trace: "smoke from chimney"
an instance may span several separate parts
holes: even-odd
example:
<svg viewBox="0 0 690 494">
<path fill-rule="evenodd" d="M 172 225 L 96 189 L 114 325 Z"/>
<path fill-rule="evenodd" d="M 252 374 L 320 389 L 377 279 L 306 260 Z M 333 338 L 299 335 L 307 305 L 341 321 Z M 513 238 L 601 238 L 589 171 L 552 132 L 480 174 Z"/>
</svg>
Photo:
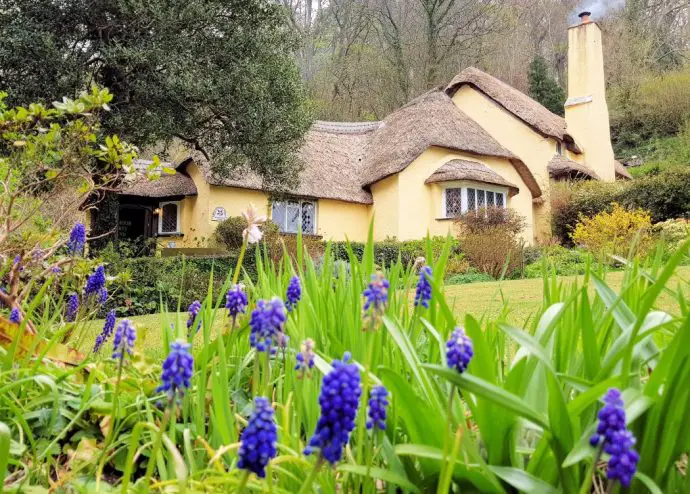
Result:
<svg viewBox="0 0 690 494">
<path fill-rule="evenodd" d="M 624 7 L 626 2 L 625 0 L 582 0 L 572 12 L 569 16 L 569 24 L 572 25 L 579 24 L 581 20 L 577 18 L 582 11 L 590 12 L 593 20 L 600 19 L 609 13 L 620 9 Z"/>
</svg>

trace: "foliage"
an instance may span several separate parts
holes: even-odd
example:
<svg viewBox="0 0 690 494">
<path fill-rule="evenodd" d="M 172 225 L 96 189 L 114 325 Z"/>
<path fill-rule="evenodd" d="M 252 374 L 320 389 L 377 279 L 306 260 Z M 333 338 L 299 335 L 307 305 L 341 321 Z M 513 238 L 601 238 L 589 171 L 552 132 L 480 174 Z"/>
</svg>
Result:
<svg viewBox="0 0 690 494">
<path fill-rule="evenodd" d="M 574 242 L 595 255 L 600 260 L 605 262 L 610 255 L 634 257 L 637 253 L 641 255 L 647 251 L 650 242 L 651 218 L 649 212 L 639 209 L 629 210 L 614 202 L 611 211 L 604 211 L 591 217 L 581 216 L 571 236 Z"/>
<path fill-rule="evenodd" d="M 668 169 L 656 175 L 641 177 L 630 182 L 620 199 L 621 204 L 633 208 L 641 208 L 649 210 L 653 222 L 659 222 L 671 219 L 687 217 L 690 212 L 690 165 L 689 167 L 675 168 Z"/>
<path fill-rule="evenodd" d="M 548 109 L 555 114 L 563 116 L 564 112 L 565 95 L 563 90 L 556 81 L 549 73 L 547 61 L 542 55 L 535 56 L 530 64 L 528 76 L 529 80 L 529 95 Z"/>
<path fill-rule="evenodd" d="M 591 256 L 581 249 L 575 248 L 568 248 L 558 245 L 552 245 L 541 249 L 538 257 L 531 258 L 531 262 L 525 262 L 523 273 L 524 278 L 537 278 L 542 277 L 545 268 L 550 273 L 559 276 L 563 276 L 584 274 L 591 263 Z"/>
<path fill-rule="evenodd" d="M 214 239 L 217 244 L 221 245 L 230 252 L 238 252 L 243 243 L 243 232 L 247 227 L 247 221 L 241 216 L 237 216 L 228 218 L 218 224 L 214 232 Z"/>
<path fill-rule="evenodd" d="M 690 223 L 684 219 L 677 219 L 675 220 L 669 220 L 652 225 L 652 234 L 661 241 L 664 247 L 664 252 L 669 253 L 674 253 L 679 249 L 683 242 L 687 240 L 690 235 Z"/>
<path fill-rule="evenodd" d="M 87 2 L 56 3 L 49 0 L 8 0 L 0 11 L 0 87 L 12 89 L 12 103 L 26 104 L 36 100 L 48 102 L 57 94 L 76 94 L 93 82 L 108 88 L 115 94 L 112 112 L 104 117 L 105 128 L 141 146 L 171 142 L 173 138 L 181 139 L 194 149 L 213 157 L 212 163 L 216 173 L 227 174 L 236 167 L 246 165 L 278 189 L 293 181 L 298 167 L 292 156 L 310 123 L 305 94 L 292 54 L 297 47 L 298 37 L 289 29 L 283 7 L 267 0 L 217 0 L 122 2 L 117 0 L 101 0 L 96 6 Z"/>
<path fill-rule="evenodd" d="M 257 258 L 257 283 L 245 279 L 251 311 L 259 300 L 283 295 L 294 272 L 302 279 L 303 297 L 282 328 L 289 339 L 282 351 L 258 353 L 250 349 L 246 325 L 251 314 L 242 315 L 233 328 L 223 309 L 225 291 L 233 281 L 229 272 L 217 298 L 209 289 L 199 312 L 201 328 L 197 335 L 188 335 L 184 318 L 163 310 L 159 331 L 165 353 L 176 338 L 192 343 L 193 371 L 182 400 L 171 400 L 161 387 L 162 361 L 144 359 L 135 343 L 135 354 L 122 365 L 105 353 L 85 356 L 78 366 L 55 362 L 54 336 L 69 327 L 53 314 L 62 314 L 63 302 L 43 292 L 26 306 L 49 353 L 36 360 L 26 348 L 1 341 L 0 420 L 9 430 L 11 448 L 2 429 L 0 447 L 10 452 L 5 488 L 28 490 L 48 489 L 58 478 L 62 489 L 105 491 L 149 490 L 164 483 L 180 491 L 226 492 L 239 490 L 286 492 L 371 492 L 382 489 L 416 492 L 589 492 L 594 476 L 599 484 L 606 482 L 598 452 L 588 441 L 596 427 L 601 397 L 612 387 L 621 389 L 629 429 L 636 438 L 640 461 L 630 492 L 686 493 L 689 480 L 680 466 L 690 435 L 685 418 L 690 399 L 684 385 L 690 372 L 690 315 L 685 297 L 687 286 L 676 287 L 669 281 L 688 244 L 666 263 L 644 270 L 635 262 L 630 263 L 619 294 L 609 288 L 600 273 L 587 272 L 583 282 L 562 283 L 555 277 L 545 277 L 542 306 L 522 329 L 508 325 L 502 320 L 455 319 L 441 288 L 449 243 L 437 259 L 426 253 L 432 268 L 433 292 L 430 308 L 413 308 L 411 300 L 417 275 L 397 262 L 381 270 L 392 286 L 384 313 L 374 331 L 362 331 L 362 293 L 375 269 L 372 242 L 366 245 L 362 261 L 350 255 L 351 277 L 332 277 L 334 258 L 328 254 L 319 273 L 307 255 L 297 264 L 286 257 L 277 265 L 267 258 Z M 364 387 L 346 456 L 332 468 L 319 468 L 319 461 L 301 454 L 318 423 L 320 385 L 335 359 L 350 351 Z M 247 475 L 237 467 L 243 435 L 256 396 L 269 396 L 275 415 L 278 456 L 267 465 L 265 479 Z M 463 374 L 445 367 L 446 339 L 461 324 L 472 342 L 474 356 Z M 385 431 L 367 432 L 365 408 L 370 389 L 382 383 L 390 395 Z M 311 373 L 294 373 L 297 351 L 305 338 L 314 340 L 315 364 Z M 652 308 L 663 291 L 672 293 L 677 303 L 674 316 Z M 79 321 L 73 339 L 78 341 L 86 319 Z"/>
<path fill-rule="evenodd" d="M 458 240 L 463 252 L 472 266 L 494 278 L 498 278 L 504 274 L 511 274 L 521 266 L 524 242 L 520 235 L 524 228 L 525 220 L 515 210 L 496 207 L 466 213 L 458 218 Z"/>
<path fill-rule="evenodd" d="M 472 283 L 479 282 L 483 282 L 494 281 L 494 278 L 490 275 L 486 273 L 480 271 L 475 268 L 469 268 L 466 272 L 459 274 L 454 274 L 449 276 L 446 281 L 446 284 L 451 285 L 456 285 Z"/>
<path fill-rule="evenodd" d="M 634 177 L 657 174 L 668 168 L 683 167 L 690 165 L 690 121 L 689 119 L 682 131 L 676 135 L 668 137 L 657 137 L 649 139 L 639 146 L 627 150 L 620 156 L 624 160 L 636 161 L 641 160 L 643 164 L 637 166 L 629 167 L 628 169 Z"/>
</svg>

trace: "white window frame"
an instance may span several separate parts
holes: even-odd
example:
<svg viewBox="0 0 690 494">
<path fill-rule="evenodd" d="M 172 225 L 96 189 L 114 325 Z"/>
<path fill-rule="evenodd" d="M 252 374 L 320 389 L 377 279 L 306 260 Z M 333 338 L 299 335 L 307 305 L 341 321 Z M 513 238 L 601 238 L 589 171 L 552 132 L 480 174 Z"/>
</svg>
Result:
<svg viewBox="0 0 690 494">
<path fill-rule="evenodd" d="M 180 233 L 181 223 L 181 201 L 166 201 L 164 202 L 160 202 L 159 205 L 160 214 L 158 216 L 158 235 L 168 235 Z M 162 231 L 163 221 L 163 207 L 170 204 L 176 205 L 177 210 L 176 221 L 176 228 L 174 232 L 166 232 Z"/>
<path fill-rule="evenodd" d="M 504 187 L 476 182 L 466 181 L 454 181 L 452 182 L 444 182 L 442 186 L 440 218 L 445 219 L 451 219 L 456 217 L 454 216 L 448 216 L 446 209 L 446 193 L 447 189 L 461 189 L 461 214 L 465 214 L 468 210 L 468 202 L 467 189 L 470 188 L 502 194 L 503 196 L 503 208 L 508 208 L 508 188 Z M 475 212 L 478 208 L 476 207 L 477 203 L 475 195 Z"/>
<path fill-rule="evenodd" d="M 282 200 L 276 200 L 271 202 L 271 220 L 278 226 L 281 233 L 290 234 L 297 234 L 301 227 L 302 212 L 303 204 L 308 203 L 313 205 L 314 216 L 313 225 L 313 232 L 303 232 L 303 235 L 316 235 L 318 230 L 318 200 L 313 199 L 305 199 L 294 197 L 289 197 Z M 287 205 L 288 202 L 298 202 L 300 207 L 300 212 L 298 225 L 298 229 L 294 231 L 289 231 L 283 229 L 283 225 L 287 226 L 287 214 L 288 210 Z M 282 224 L 277 222 L 273 215 L 273 207 L 275 203 L 280 203 L 284 204 L 285 215 Z"/>
</svg>

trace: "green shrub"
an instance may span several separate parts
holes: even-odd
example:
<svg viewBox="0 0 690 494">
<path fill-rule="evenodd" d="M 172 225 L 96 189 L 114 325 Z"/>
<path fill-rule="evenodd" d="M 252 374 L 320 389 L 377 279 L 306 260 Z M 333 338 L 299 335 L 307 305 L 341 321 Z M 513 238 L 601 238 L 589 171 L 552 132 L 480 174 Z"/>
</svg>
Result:
<svg viewBox="0 0 690 494">
<path fill-rule="evenodd" d="M 667 169 L 656 175 L 638 178 L 628 183 L 619 201 L 623 205 L 632 208 L 640 208 L 648 210 L 651 215 L 652 222 L 660 222 L 676 218 L 687 217 L 690 212 L 690 166 Z"/>
<path fill-rule="evenodd" d="M 226 219 L 218 224 L 214 232 L 214 239 L 216 243 L 231 252 L 239 251 L 243 242 L 243 231 L 247 226 L 247 221 L 241 216 L 234 216 Z"/>
<path fill-rule="evenodd" d="M 585 273 L 588 262 L 590 258 L 589 254 L 580 249 L 572 248 L 568 248 L 558 245 L 551 245 L 540 249 L 540 255 L 531 262 L 527 263 L 523 271 L 524 278 L 538 278 L 542 276 L 545 267 L 553 274 L 561 276 L 576 275 Z"/>
<path fill-rule="evenodd" d="M 473 283 L 478 282 L 488 282 L 496 280 L 490 275 L 480 271 L 475 268 L 469 268 L 466 273 L 459 274 L 455 274 L 447 278 L 446 283 L 448 285 L 456 285 Z"/>
</svg>

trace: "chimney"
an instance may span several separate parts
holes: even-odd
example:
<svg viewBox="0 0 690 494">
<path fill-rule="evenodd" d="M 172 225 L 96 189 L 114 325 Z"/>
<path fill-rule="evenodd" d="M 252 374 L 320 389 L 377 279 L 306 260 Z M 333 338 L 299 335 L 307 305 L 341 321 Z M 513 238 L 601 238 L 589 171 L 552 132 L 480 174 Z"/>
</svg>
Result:
<svg viewBox="0 0 690 494">
<path fill-rule="evenodd" d="M 586 11 L 579 14 L 580 23 L 570 27 L 568 31 L 568 97 L 564 107 L 568 133 L 572 136 L 583 152 L 584 164 L 596 172 L 602 180 L 613 181 L 615 177 L 614 156 L 610 138 L 609 115 L 605 96 L 605 81 L 601 29 L 590 19 L 591 13 Z"/>
</svg>

